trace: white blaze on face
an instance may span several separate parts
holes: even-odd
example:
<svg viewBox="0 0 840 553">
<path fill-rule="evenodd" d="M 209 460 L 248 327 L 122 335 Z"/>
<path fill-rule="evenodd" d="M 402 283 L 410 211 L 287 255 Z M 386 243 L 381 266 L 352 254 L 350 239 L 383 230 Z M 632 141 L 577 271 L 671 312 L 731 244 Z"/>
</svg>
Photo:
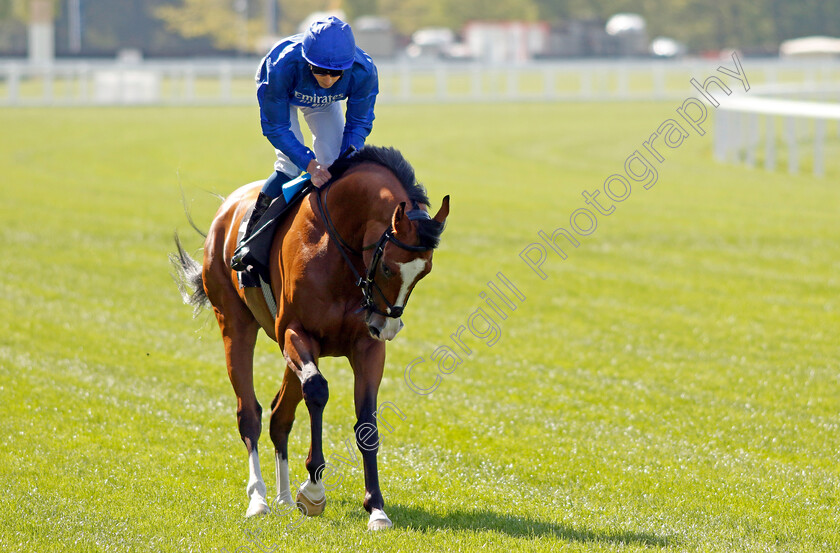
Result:
<svg viewBox="0 0 840 553">
<path fill-rule="evenodd" d="M 402 282 L 401 288 L 393 305 L 396 307 L 404 306 L 407 297 L 412 285 L 425 268 L 426 260 L 418 258 L 409 262 L 395 264 L 398 266 Z M 385 340 L 392 340 L 401 329 L 404 326 L 400 318 L 392 318 L 388 317 L 383 328 L 380 332 L 380 339 Z"/>
<path fill-rule="evenodd" d="M 406 263 L 396 263 L 399 268 L 402 280 L 402 286 L 398 296 L 394 304 L 396 306 L 403 306 L 409 291 L 415 280 L 425 267 L 426 260 L 419 258 Z"/>
</svg>

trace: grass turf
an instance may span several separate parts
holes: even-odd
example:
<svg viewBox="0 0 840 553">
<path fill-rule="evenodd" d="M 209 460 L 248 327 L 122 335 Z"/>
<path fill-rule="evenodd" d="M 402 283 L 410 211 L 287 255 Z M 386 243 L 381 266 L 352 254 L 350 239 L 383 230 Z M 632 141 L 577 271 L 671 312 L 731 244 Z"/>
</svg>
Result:
<svg viewBox="0 0 840 553">
<path fill-rule="evenodd" d="M 624 161 L 678 106 L 664 103 L 380 107 L 371 143 L 398 146 L 417 169 L 437 208 L 443 194 L 452 194 L 452 213 L 431 275 L 419 285 L 405 314 L 407 326 L 390 348 L 380 399 L 395 404 L 405 417 L 390 416 L 380 455 L 380 476 L 393 531 L 374 535 L 366 532 L 361 468 L 344 465 L 323 517 L 300 523 L 282 513 L 245 521 L 247 460 L 236 429 L 234 396 L 226 377 L 218 329 L 207 312 L 193 321 L 171 281 L 166 256 L 176 227 L 192 250 L 201 245 L 182 214 L 180 183 L 197 222 L 206 228 L 219 202 L 206 190 L 223 194 L 270 171 L 272 152 L 259 133 L 255 108 L 0 109 L 1 239 L 6 263 L 0 279 L 0 482 L 0 550 L 7 551 L 294 551 L 508 551 L 826 551 L 839 549 L 840 353 L 838 166 L 822 180 L 712 163 L 712 137 L 692 134 L 680 148 L 666 152 L 653 188 L 637 186 L 576 248 L 566 244 L 566 261 L 549 250 L 542 280 L 518 255 L 543 232 L 569 226 L 569 217 Z M 413 380 L 427 387 L 437 378 L 431 355 L 485 302 L 479 295 L 500 271 L 527 296 L 499 325 L 499 342 L 462 335 L 472 353 L 426 397 L 413 393 L 402 377 L 405 366 L 420 356 Z M 332 391 L 325 415 L 326 457 L 350 457 L 344 443 L 353 436 L 352 373 L 344 360 L 328 359 L 321 364 Z M 266 408 L 282 377 L 282 356 L 264 336 L 255 352 L 257 394 Z M 289 446 L 292 480 L 301 480 L 308 442 L 308 417 L 302 404 Z M 273 490 L 273 465 L 267 425 L 261 441 L 264 477 Z"/>
</svg>

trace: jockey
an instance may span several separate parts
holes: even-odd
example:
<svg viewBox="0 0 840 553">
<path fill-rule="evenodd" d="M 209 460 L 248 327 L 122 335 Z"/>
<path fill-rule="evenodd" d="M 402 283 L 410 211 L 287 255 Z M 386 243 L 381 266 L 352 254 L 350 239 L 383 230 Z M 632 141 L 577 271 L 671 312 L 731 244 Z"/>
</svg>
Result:
<svg viewBox="0 0 840 553">
<path fill-rule="evenodd" d="M 306 171 L 315 187 L 320 187 L 332 177 L 327 169 L 342 153 L 353 148 L 360 150 L 372 129 L 375 99 L 378 93 L 378 72 L 371 58 L 356 45 L 350 25 L 331 15 L 313 23 L 305 33 L 292 36 L 278 42 L 261 62 L 256 77 L 262 131 L 276 151 L 275 171 L 265 182 L 256 201 L 253 213 L 248 223 L 243 242 L 250 236 L 273 199 L 281 195 L 283 185 Z M 231 266 L 236 270 L 243 270 L 256 261 L 249 257 L 249 248 L 245 246 L 236 251 Z M 314 139 L 312 150 L 304 145 L 297 112 L 301 111 Z M 342 115 L 341 100 L 346 100 L 346 114 Z"/>
</svg>

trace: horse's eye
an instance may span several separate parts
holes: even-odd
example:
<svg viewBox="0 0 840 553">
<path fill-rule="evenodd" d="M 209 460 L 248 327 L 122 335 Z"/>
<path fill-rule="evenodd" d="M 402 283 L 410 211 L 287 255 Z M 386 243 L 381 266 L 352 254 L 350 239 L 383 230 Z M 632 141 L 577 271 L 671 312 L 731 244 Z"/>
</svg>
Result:
<svg viewBox="0 0 840 553">
<path fill-rule="evenodd" d="M 388 266 L 384 264 L 382 264 L 382 271 L 383 275 L 387 278 L 391 278 L 394 274 Z"/>
</svg>

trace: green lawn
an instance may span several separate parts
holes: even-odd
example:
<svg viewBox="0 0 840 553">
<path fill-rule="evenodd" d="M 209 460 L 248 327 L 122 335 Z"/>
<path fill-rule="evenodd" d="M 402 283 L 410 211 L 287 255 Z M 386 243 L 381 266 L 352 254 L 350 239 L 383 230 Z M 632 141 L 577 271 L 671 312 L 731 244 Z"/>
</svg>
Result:
<svg viewBox="0 0 840 553">
<path fill-rule="evenodd" d="M 406 418 L 388 417 L 394 430 L 384 433 L 379 470 L 392 532 L 367 533 L 361 468 L 343 467 L 342 482 L 329 493 L 326 514 L 294 526 L 295 518 L 278 514 L 245 521 L 247 458 L 236 428 L 234 396 L 226 375 L 219 331 L 209 311 L 193 320 L 170 277 L 167 258 L 175 228 L 192 252 L 202 245 L 182 214 L 180 184 L 199 226 L 208 226 L 221 195 L 269 173 L 274 152 L 260 135 L 256 108 L 0 109 L 0 235 L 4 264 L 0 282 L 0 551 L 475 551 L 837 551 L 840 547 L 840 277 L 840 166 L 829 164 L 824 180 L 713 163 L 712 136 L 693 133 L 658 166 L 658 183 L 648 190 L 634 183 L 631 195 L 574 248 L 566 243 L 566 261 L 549 250 L 542 280 L 518 255 L 544 232 L 568 226 L 571 213 L 586 206 L 580 192 L 597 190 L 674 110 L 676 102 L 652 103 L 380 107 L 371 143 L 400 147 L 428 188 L 436 210 L 443 195 L 452 194 L 452 211 L 434 269 L 413 294 L 405 316 L 406 328 L 391 346 L 380 399 L 397 405 Z M 437 376 L 430 356 L 485 302 L 479 296 L 500 271 L 527 297 L 499 326 L 498 343 L 462 334 L 472 353 L 427 396 L 416 395 L 402 378 L 406 364 L 423 356 L 412 374 L 417 383 L 429 387 Z M 321 364 L 332 393 L 325 415 L 325 453 L 345 456 L 353 425 L 352 374 L 345 360 L 327 359 Z M 265 411 L 282 378 L 282 356 L 264 336 L 257 347 L 256 384 Z M 302 403 L 289 447 L 292 479 L 303 479 L 309 421 Z M 266 417 L 261 449 L 264 477 L 273 490 L 274 468 Z M 826 159 L 838 159 L 835 137 Z"/>
</svg>

